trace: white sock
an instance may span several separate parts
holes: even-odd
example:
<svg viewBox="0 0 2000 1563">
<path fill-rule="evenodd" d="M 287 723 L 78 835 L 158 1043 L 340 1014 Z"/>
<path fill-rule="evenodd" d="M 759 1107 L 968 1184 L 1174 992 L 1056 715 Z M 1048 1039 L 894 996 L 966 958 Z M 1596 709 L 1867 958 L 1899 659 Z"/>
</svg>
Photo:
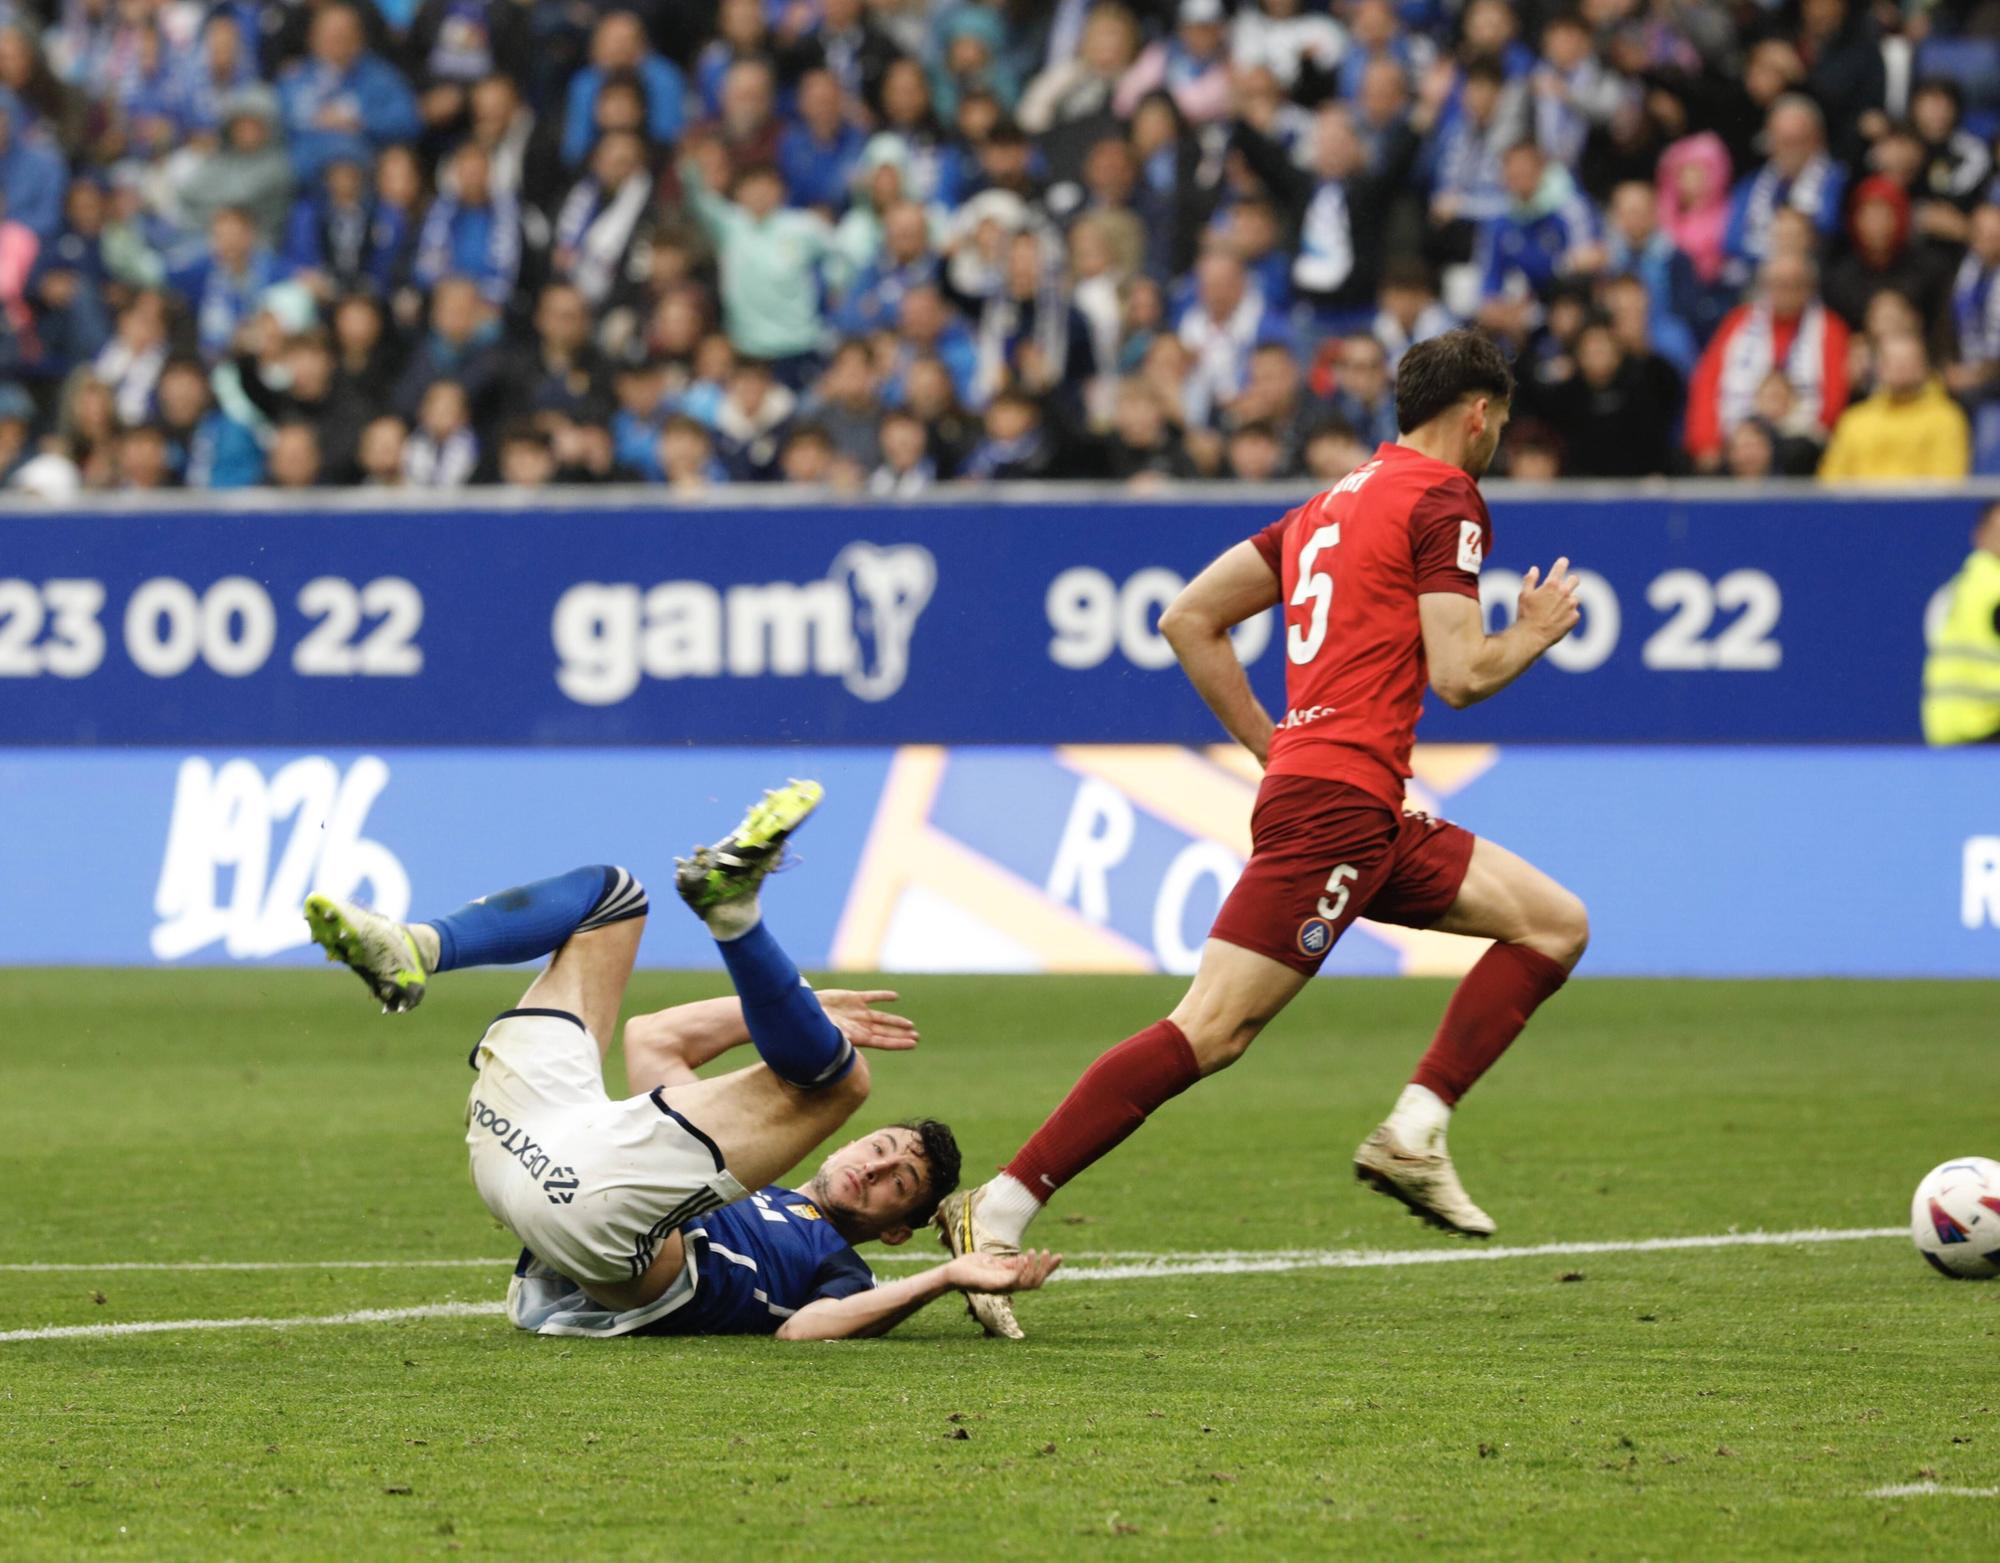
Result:
<svg viewBox="0 0 2000 1563">
<path fill-rule="evenodd" d="M 754 895 L 745 899 L 726 901 L 706 910 L 702 915 L 708 930 L 717 941 L 728 942 L 742 937 L 756 927 L 761 920 L 760 900 Z"/>
<path fill-rule="evenodd" d="M 978 1223 L 999 1240 L 1019 1246 L 1028 1226 L 1042 1208 L 1042 1204 L 1023 1183 L 1002 1171 L 983 1186 L 977 1210 Z"/>
<path fill-rule="evenodd" d="M 436 929 L 427 923 L 406 924 L 407 930 L 416 946 L 424 973 L 429 975 L 436 973 L 441 951 L 441 937 Z"/>
<path fill-rule="evenodd" d="M 1436 1093 L 1420 1085 L 1412 1084 L 1405 1087 L 1387 1121 L 1387 1126 L 1399 1141 L 1410 1149 L 1418 1151 L 1442 1150 L 1452 1110 Z"/>
</svg>

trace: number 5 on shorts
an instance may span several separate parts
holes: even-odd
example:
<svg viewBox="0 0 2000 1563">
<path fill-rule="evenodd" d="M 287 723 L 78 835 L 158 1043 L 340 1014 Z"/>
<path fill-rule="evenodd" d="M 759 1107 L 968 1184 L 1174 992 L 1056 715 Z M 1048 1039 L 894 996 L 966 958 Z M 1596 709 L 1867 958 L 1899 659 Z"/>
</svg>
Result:
<svg viewBox="0 0 2000 1563">
<path fill-rule="evenodd" d="M 1316 908 L 1319 915 L 1331 922 L 1338 922 L 1348 905 L 1351 884 L 1358 876 L 1358 869 L 1350 864 L 1342 864 L 1333 870 L 1326 884 L 1326 895 L 1319 900 Z"/>
</svg>

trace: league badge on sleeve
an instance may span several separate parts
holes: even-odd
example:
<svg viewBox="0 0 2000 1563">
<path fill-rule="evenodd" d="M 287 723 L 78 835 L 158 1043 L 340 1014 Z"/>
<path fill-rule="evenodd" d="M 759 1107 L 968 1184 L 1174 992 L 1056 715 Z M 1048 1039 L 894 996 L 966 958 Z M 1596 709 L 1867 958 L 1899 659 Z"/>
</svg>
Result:
<svg viewBox="0 0 2000 1563">
<path fill-rule="evenodd" d="M 1459 522 L 1459 542 L 1457 560 L 1458 567 L 1474 574 L 1480 573 L 1483 562 L 1483 534 L 1481 524 L 1475 520 L 1466 519 Z"/>
<path fill-rule="evenodd" d="M 1302 924 L 1297 935 L 1297 946 L 1301 953 L 1310 956 L 1321 956 L 1330 948 L 1332 941 L 1332 926 L 1326 919 L 1312 916 Z"/>
</svg>

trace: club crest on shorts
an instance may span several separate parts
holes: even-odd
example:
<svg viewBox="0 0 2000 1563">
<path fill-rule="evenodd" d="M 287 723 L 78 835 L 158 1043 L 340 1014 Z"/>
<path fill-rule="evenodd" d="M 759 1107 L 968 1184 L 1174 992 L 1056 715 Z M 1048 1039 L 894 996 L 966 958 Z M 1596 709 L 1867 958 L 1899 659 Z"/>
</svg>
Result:
<svg viewBox="0 0 2000 1563">
<path fill-rule="evenodd" d="M 1296 939 L 1297 947 L 1302 954 L 1313 956 L 1324 954 L 1330 947 L 1333 940 L 1332 924 L 1323 918 L 1313 916 L 1301 924 Z"/>
</svg>

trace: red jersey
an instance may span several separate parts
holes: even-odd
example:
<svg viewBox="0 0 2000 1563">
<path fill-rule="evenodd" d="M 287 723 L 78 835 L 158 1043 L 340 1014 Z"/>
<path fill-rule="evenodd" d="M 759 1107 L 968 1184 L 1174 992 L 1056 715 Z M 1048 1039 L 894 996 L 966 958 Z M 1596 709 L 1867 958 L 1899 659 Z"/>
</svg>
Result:
<svg viewBox="0 0 2000 1563">
<path fill-rule="evenodd" d="M 1400 810 L 1427 672 L 1417 603 L 1423 593 L 1450 592 L 1478 599 L 1478 572 L 1491 542 L 1490 516 L 1474 481 L 1466 472 L 1401 445 L 1382 444 L 1371 459 L 1337 484 L 1257 534 L 1253 542 L 1282 583 L 1288 707 L 1272 739 L 1266 774 L 1306 776 L 1347 783 Z"/>
</svg>

